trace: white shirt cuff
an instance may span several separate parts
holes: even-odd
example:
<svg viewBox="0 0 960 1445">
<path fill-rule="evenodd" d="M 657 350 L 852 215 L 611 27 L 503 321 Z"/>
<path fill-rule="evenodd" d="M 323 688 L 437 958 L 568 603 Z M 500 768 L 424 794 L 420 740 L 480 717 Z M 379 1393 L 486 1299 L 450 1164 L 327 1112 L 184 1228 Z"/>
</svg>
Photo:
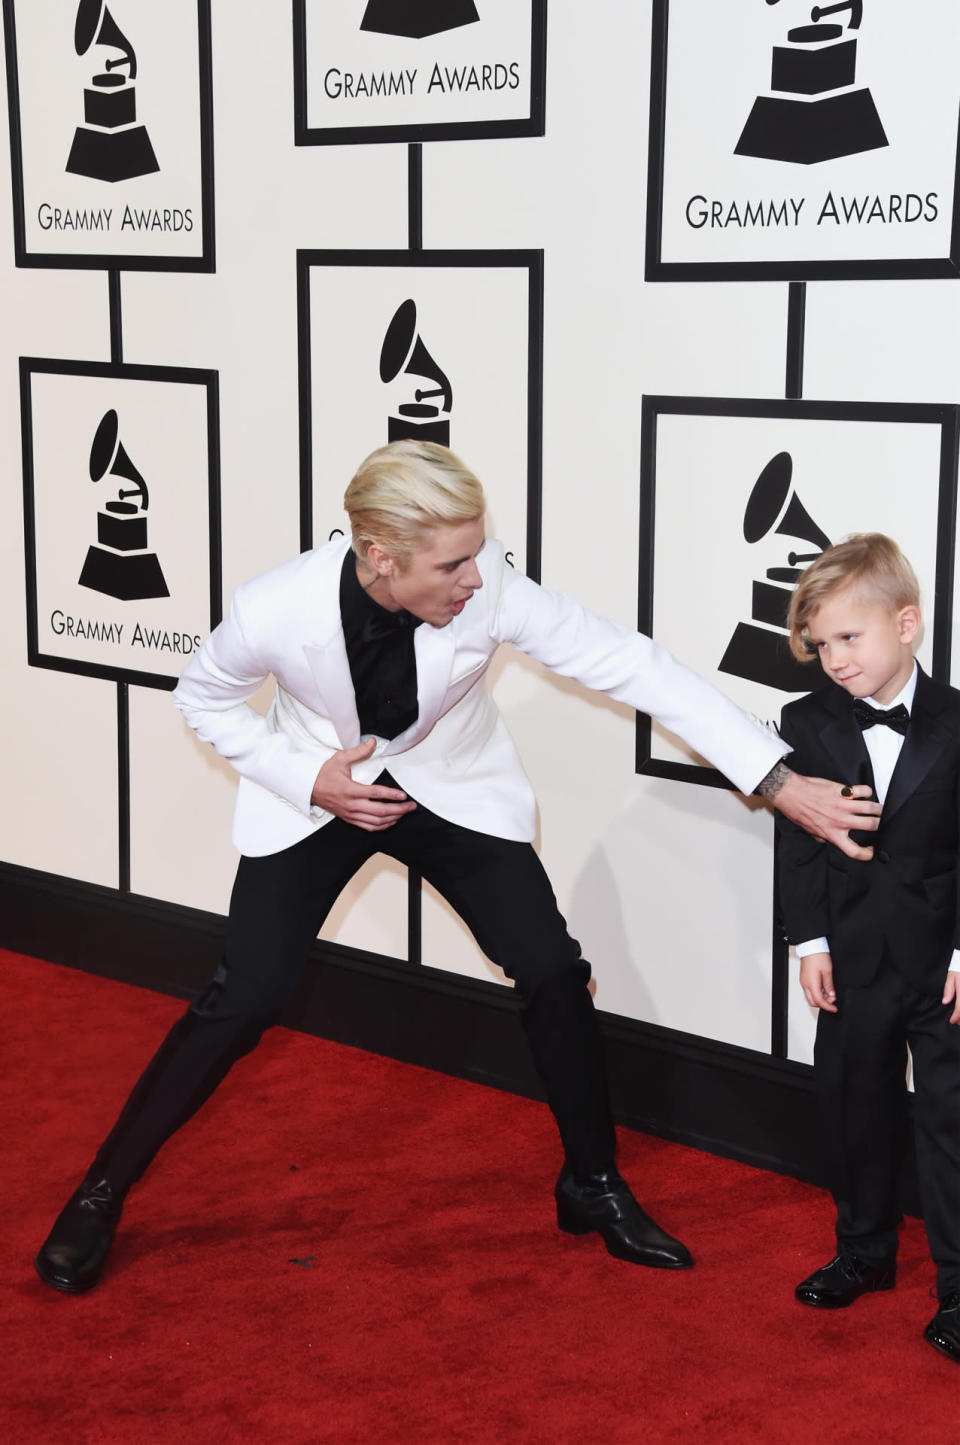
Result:
<svg viewBox="0 0 960 1445">
<path fill-rule="evenodd" d="M 797 945 L 796 950 L 798 957 L 803 958 L 814 953 L 830 953 L 829 944 L 827 937 L 823 937 L 812 940 L 806 941 Z M 960 972 L 960 950 L 954 949 L 949 966 L 949 971 Z"/>
<path fill-rule="evenodd" d="M 796 949 L 797 955 L 801 958 L 817 953 L 830 953 L 828 938 L 824 937 L 811 940 L 796 945 Z M 960 969 L 960 963 L 956 966 Z"/>
</svg>

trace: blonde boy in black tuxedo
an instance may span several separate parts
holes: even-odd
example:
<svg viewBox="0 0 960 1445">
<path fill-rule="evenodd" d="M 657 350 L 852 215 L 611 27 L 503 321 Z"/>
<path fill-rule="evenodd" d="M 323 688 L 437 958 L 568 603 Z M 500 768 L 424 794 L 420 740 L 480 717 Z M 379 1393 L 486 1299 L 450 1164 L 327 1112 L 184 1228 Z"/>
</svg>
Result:
<svg viewBox="0 0 960 1445">
<path fill-rule="evenodd" d="M 801 955 L 800 983 L 809 1004 L 819 1010 L 814 1067 L 830 1152 L 837 1212 L 837 1256 L 796 1287 L 798 1301 L 828 1309 L 849 1305 L 863 1293 L 894 1286 L 898 1215 L 896 1175 L 906 1102 L 907 1044 L 913 1056 L 918 1169 L 928 1238 L 937 1270 L 938 1311 L 924 1332 L 928 1342 L 960 1363 L 960 970 L 957 873 L 960 808 L 960 692 L 925 676 L 912 655 L 921 622 L 917 578 L 894 542 L 879 534 L 860 534 L 826 551 L 804 572 L 790 605 L 791 646 L 796 657 L 819 657 L 829 685 L 784 707 L 780 732 L 794 750 L 787 761 L 799 771 L 834 778 L 840 786 L 870 783 L 883 807 L 872 861 L 855 860 L 779 818 L 781 894 L 789 938 Z"/>
</svg>

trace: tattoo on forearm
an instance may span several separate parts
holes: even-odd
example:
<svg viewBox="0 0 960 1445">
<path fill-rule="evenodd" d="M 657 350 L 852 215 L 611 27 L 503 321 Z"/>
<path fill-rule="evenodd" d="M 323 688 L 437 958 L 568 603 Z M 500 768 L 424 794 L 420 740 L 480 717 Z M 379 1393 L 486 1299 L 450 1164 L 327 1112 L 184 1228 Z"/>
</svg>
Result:
<svg viewBox="0 0 960 1445">
<path fill-rule="evenodd" d="M 791 769 L 780 759 L 758 785 L 755 791 L 770 802 L 774 799 L 788 779 L 793 775 Z"/>
</svg>

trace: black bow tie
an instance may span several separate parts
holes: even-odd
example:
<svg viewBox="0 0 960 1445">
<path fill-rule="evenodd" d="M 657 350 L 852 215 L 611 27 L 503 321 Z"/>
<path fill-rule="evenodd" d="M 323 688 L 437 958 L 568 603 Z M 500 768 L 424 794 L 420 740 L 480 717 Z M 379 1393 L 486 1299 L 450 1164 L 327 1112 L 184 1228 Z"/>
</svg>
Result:
<svg viewBox="0 0 960 1445">
<path fill-rule="evenodd" d="M 405 610 L 393 612 L 376 605 L 366 610 L 363 620 L 362 641 L 366 643 L 374 642 L 407 631 L 411 631 L 420 625 L 422 620 Z"/>
<path fill-rule="evenodd" d="M 910 718 L 907 708 L 902 704 L 888 710 L 875 708 L 861 699 L 853 699 L 853 711 L 856 722 L 863 731 L 875 725 L 881 724 L 889 727 L 902 736 L 906 736 Z"/>
</svg>

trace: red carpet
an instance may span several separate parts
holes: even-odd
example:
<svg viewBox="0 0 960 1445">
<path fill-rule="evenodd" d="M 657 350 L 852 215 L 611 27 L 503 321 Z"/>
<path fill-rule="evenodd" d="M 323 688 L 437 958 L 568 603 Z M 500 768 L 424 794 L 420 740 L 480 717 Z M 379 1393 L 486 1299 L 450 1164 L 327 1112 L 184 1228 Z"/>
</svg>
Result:
<svg viewBox="0 0 960 1445">
<path fill-rule="evenodd" d="M 775 1445 L 960 1442 L 960 1369 L 922 1341 L 933 1274 L 920 1224 L 905 1222 L 898 1289 L 825 1315 L 793 1303 L 793 1284 L 831 1252 L 831 1204 L 824 1194 L 795 1182 L 637 1134 L 621 1133 L 621 1167 L 653 1214 L 694 1249 L 698 1267 L 685 1275 L 642 1269 L 611 1260 L 595 1237 L 569 1239 L 553 1223 L 551 1189 L 559 1158 L 545 1106 L 279 1029 L 236 1069 L 194 1123 L 173 1140 L 129 1200 L 103 1285 L 85 1297 L 62 1297 L 38 1282 L 31 1259 L 161 1033 L 183 1007 L 175 1000 L 0 951 L 0 989 L 5 1023 L 0 1098 L 6 1171 L 2 1264 L 5 1325 L 0 1428 L 10 1441 L 113 1445 L 243 1442 L 415 1445 L 589 1445 L 700 1440 Z"/>
</svg>

